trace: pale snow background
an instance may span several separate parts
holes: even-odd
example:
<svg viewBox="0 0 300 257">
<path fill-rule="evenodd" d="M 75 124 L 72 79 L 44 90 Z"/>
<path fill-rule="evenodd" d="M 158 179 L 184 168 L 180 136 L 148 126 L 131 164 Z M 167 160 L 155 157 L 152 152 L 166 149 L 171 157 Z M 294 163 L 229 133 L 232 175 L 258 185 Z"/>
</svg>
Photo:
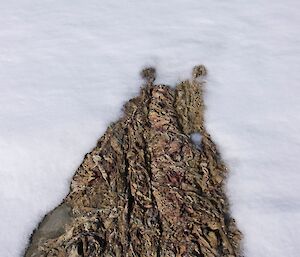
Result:
<svg viewBox="0 0 300 257">
<path fill-rule="evenodd" d="M 159 76 L 158 81 L 173 85 L 181 79 L 188 78 L 194 64 L 204 63 L 209 69 L 207 88 L 207 116 L 208 128 L 230 166 L 231 174 L 228 186 L 234 216 L 245 235 L 245 254 L 250 257 L 297 257 L 300 252 L 299 236 L 300 226 L 300 134 L 299 102 L 300 98 L 300 42 L 299 23 L 300 2 L 296 0 L 251 1 L 235 0 L 226 1 L 206 0 L 165 1 L 63 0 L 0 0 L 0 187 L 0 257 L 16 257 L 21 255 L 30 234 L 45 213 L 57 205 L 67 193 L 71 177 L 86 152 L 90 151 L 109 123 L 119 116 L 124 102 L 138 93 L 141 82 L 138 73 L 145 64 L 156 65 Z"/>
</svg>

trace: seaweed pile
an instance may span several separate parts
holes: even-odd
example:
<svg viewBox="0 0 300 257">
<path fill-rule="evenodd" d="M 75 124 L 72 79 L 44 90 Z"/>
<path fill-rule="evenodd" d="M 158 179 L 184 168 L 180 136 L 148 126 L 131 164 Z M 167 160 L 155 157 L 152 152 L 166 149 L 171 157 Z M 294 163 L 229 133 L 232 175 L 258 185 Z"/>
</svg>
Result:
<svg viewBox="0 0 300 257">
<path fill-rule="evenodd" d="M 87 154 L 72 180 L 69 193 L 60 205 L 46 216 L 32 235 L 24 257 L 63 257 L 67 256 L 78 257 L 94 257 L 98 256 L 117 257 L 144 257 L 202 256 L 206 257 L 221 256 L 231 257 L 241 256 L 240 249 L 241 234 L 229 212 L 229 203 L 224 191 L 224 181 L 228 171 L 204 125 L 203 76 L 207 75 L 205 67 L 201 65 L 194 68 L 192 79 L 181 82 L 174 88 L 163 85 L 155 85 L 155 68 L 146 68 L 141 73 L 145 81 L 139 96 L 128 101 L 124 107 L 124 115 L 116 122 L 110 125 L 93 150 Z M 191 139 L 192 133 L 199 133 L 201 137 L 200 146 L 195 145 Z"/>
</svg>

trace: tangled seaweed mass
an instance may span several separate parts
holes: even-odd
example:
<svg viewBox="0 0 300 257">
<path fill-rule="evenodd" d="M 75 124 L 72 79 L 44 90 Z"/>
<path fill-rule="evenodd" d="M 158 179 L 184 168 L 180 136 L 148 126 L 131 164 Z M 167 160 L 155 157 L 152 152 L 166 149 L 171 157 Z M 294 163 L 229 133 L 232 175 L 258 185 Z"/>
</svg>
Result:
<svg viewBox="0 0 300 257">
<path fill-rule="evenodd" d="M 207 75 L 205 67 L 202 65 L 194 67 L 192 79 L 180 82 L 175 89 L 164 85 L 155 85 L 155 68 L 144 69 L 141 74 L 145 81 L 139 96 L 130 100 L 124 107 L 124 114 L 121 119 L 110 125 L 93 150 L 87 154 L 72 180 L 69 193 L 60 205 L 46 216 L 32 236 L 24 257 L 63 257 L 67 256 L 78 257 L 94 257 L 98 256 L 117 257 L 122 256 L 151 257 L 200 256 L 204 257 L 223 256 L 229 257 L 241 256 L 240 246 L 241 234 L 237 228 L 234 219 L 230 216 L 228 200 L 224 192 L 224 180 L 227 174 L 227 170 L 204 125 L 203 76 Z M 191 133 L 201 133 L 201 142 L 199 147 L 192 143 Z"/>
</svg>

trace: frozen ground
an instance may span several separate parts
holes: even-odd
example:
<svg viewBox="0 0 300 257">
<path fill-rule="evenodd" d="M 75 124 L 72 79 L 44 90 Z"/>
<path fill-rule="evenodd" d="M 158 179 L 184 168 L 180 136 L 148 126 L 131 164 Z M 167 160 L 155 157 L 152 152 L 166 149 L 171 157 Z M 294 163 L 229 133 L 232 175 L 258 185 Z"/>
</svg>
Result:
<svg viewBox="0 0 300 257">
<path fill-rule="evenodd" d="M 0 257 L 19 257 L 27 243 L 29 235 L 44 214 L 58 204 L 68 191 L 70 178 L 86 153 L 92 148 L 109 123 L 117 119 L 123 103 L 138 92 L 140 83 L 138 72 L 146 64 L 156 65 L 159 76 L 158 81 L 173 85 L 181 79 L 188 77 L 194 64 L 203 63 L 207 66 L 210 75 L 207 79 L 207 120 L 209 129 L 231 169 L 228 190 L 232 203 L 232 210 L 245 237 L 245 254 L 250 257 L 299 257 L 300 247 L 298 233 L 300 229 L 300 114 L 300 60 L 300 15 L 300 2 L 296 0 L 251 1 L 235 0 L 226 1 L 208 0 L 165 1 L 81 0 L 66 1 L 39 0 L 0 0 L 0 175 Z"/>
</svg>

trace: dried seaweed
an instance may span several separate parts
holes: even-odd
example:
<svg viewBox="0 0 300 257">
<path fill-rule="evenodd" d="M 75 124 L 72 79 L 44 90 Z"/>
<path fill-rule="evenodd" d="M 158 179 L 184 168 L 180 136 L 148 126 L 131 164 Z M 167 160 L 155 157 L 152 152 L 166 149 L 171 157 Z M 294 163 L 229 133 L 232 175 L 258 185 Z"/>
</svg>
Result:
<svg viewBox="0 0 300 257">
<path fill-rule="evenodd" d="M 224 192 L 223 184 L 227 174 L 227 170 L 204 125 L 203 83 L 200 78 L 206 75 L 206 68 L 201 64 L 193 69 L 193 79 L 182 82 L 174 89 L 164 85 L 154 85 L 155 75 L 155 68 L 144 69 L 141 74 L 146 81 L 138 97 L 131 99 L 124 107 L 124 115 L 120 120 L 110 126 L 98 142 L 92 152 L 88 153 L 72 179 L 69 193 L 60 206 L 55 209 L 46 216 L 32 236 L 31 240 L 24 257 L 51 256 L 95 257 L 100 256 L 116 257 L 120 256 L 137 257 L 148 256 L 152 257 L 203 256 L 207 257 L 220 256 L 232 257 L 240 255 L 240 246 L 241 234 L 237 228 L 234 219 L 230 216 L 228 201 Z M 193 133 L 200 133 L 202 137 L 200 149 L 194 145 L 189 136 Z"/>
</svg>

